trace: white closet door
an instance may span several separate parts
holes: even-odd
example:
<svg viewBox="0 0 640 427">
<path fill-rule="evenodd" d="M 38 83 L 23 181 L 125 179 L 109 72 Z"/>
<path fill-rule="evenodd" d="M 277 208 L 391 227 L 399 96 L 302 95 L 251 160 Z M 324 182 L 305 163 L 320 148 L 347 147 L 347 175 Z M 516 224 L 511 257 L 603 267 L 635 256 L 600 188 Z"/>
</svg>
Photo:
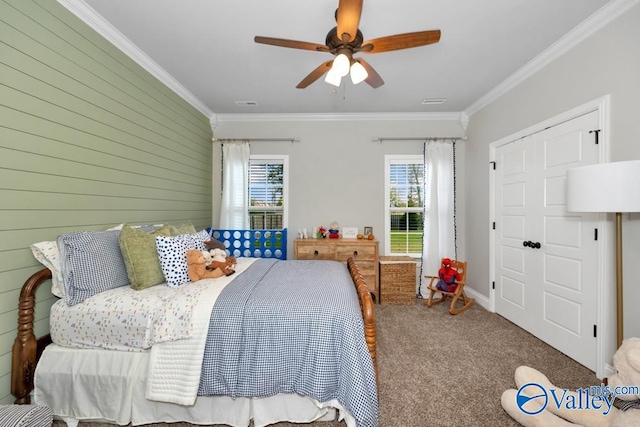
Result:
<svg viewBox="0 0 640 427">
<path fill-rule="evenodd" d="M 550 128 L 519 141 L 500 147 L 496 150 L 497 173 L 495 183 L 496 211 L 496 309 L 498 313 L 589 368 L 595 370 L 596 356 L 596 339 L 593 334 L 596 321 L 597 244 L 595 237 L 597 218 L 595 214 L 566 213 L 566 169 L 598 163 L 598 148 L 589 132 L 598 126 L 598 112 L 593 112 Z"/>
<path fill-rule="evenodd" d="M 527 285 L 527 278 L 530 274 L 531 258 L 532 254 L 523 246 L 523 242 L 534 232 L 530 229 L 536 222 L 527 208 L 528 194 L 533 183 L 534 154 L 528 141 L 529 137 L 500 147 L 496 151 L 496 160 L 497 166 L 495 182 L 496 217 L 495 227 L 496 239 L 496 291 L 495 302 L 496 312 L 526 330 L 532 331 L 534 318 L 529 314 L 532 310 L 530 306 L 532 287 Z"/>
</svg>

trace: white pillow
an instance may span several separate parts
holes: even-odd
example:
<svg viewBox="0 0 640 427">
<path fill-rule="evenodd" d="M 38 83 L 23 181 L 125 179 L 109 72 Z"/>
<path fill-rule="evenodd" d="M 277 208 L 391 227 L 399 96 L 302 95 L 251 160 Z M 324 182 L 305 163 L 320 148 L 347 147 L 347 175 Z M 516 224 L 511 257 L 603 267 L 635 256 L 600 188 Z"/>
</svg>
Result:
<svg viewBox="0 0 640 427">
<path fill-rule="evenodd" d="M 188 275 L 188 267 L 186 258 L 186 254 L 189 249 L 197 249 L 203 251 L 207 249 L 203 242 L 208 238 L 208 233 L 204 230 L 194 234 L 183 234 L 176 236 L 156 236 L 156 246 L 162 271 L 168 286 L 172 287 L 176 287 L 191 281 Z"/>
<path fill-rule="evenodd" d="M 62 273 L 60 253 L 56 241 L 43 241 L 31 245 L 30 248 L 35 258 L 44 266 L 52 272 L 52 294 L 60 298 L 64 298 L 65 293 Z"/>
</svg>

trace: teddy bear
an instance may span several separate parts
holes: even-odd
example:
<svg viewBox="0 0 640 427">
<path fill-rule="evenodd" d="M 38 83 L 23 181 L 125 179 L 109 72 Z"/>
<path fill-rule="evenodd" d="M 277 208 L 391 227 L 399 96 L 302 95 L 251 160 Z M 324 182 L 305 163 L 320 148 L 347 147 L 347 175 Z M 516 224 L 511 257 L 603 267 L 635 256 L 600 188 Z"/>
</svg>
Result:
<svg viewBox="0 0 640 427">
<path fill-rule="evenodd" d="M 224 274 L 228 276 L 235 273 L 235 268 L 236 261 L 235 257 L 226 255 L 226 250 L 216 248 L 209 251 L 211 259 L 206 268 L 210 270 L 220 269 Z"/>
<path fill-rule="evenodd" d="M 617 373 L 607 378 L 606 385 L 591 386 L 570 391 L 554 386 L 545 375 L 531 367 L 521 366 L 516 369 L 515 380 L 518 390 L 510 389 L 504 392 L 501 399 L 502 406 L 509 415 L 522 425 L 528 427 L 568 427 L 572 426 L 595 427 L 623 427 L 640 426 L 640 338 L 629 338 L 624 341 L 613 357 L 613 364 Z M 615 398 L 619 399 L 613 406 Z"/>
<path fill-rule="evenodd" d="M 186 254 L 187 258 L 188 272 L 189 279 L 193 282 L 207 278 L 216 278 L 224 276 L 226 274 L 219 268 L 211 270 L 206 268 L 205 259 L 202 251 L 195 249 L 189 249 Z"/>
</svg>

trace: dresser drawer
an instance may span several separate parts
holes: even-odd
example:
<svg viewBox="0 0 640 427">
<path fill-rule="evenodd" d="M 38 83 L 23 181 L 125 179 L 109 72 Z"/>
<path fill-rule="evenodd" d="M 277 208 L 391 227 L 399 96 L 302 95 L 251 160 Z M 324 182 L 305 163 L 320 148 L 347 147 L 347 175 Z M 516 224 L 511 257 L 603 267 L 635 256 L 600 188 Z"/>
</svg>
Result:
<svg viewBox="0 0 640 427">
<path fill-rule="evenodd" d="M 364 276 L 369 276 L 376 277 L 378 273 L 378 263 L 373 261 L 363 261 L 360 259 L 356 260 L 356 264 L 360 272 Z M 367 284 L 373 285 L 373 282 L 367 282 Z"/>
<path fill-rule="evenodd" d="M 347 244 L 345 245 L 338 245 L 337 250 L 337 261 L 347 261 L 351 256 L 356 260 L 369 260 L 373 261 L 377 260 L 377 252 L 375 244 L 350 244 L 352 245 Z"/>
<path fill-rule="evenodd" d="M 335 260 L 335 246 L 331 245 L 313 244 L 313 242 L 309 242 L 309 244 L 301 243 L 296 246 L 296 259 L 303 260 Z"/>
</svg>

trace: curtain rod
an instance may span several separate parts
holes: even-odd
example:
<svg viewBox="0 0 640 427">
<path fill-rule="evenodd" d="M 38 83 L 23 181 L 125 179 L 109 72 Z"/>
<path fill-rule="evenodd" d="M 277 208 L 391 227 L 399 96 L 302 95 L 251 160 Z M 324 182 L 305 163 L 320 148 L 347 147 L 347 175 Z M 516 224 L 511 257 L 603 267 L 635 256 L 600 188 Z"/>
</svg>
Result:
<svg viewBox="0 0 640 427">
<path fill-rule="evenodd" d="M 215 142 L 220 142 L 222 143 L 236 141 L 259 142 L 288 142 L 295 143 L 300 142 L 300 138 L 231 138 L 219 139 L 213 138 L 212 140 Z"/>
<path fill-rule="evenodd" d="M 377 142 L 381 143 L 384 141 L 425 141 L 448 140 L 455 140 L 453 141 L 462 140 L 467 140 L 467 136 L 463 137 L 382 137 L 372 138 L 372 142 Z"/>
</svg>

